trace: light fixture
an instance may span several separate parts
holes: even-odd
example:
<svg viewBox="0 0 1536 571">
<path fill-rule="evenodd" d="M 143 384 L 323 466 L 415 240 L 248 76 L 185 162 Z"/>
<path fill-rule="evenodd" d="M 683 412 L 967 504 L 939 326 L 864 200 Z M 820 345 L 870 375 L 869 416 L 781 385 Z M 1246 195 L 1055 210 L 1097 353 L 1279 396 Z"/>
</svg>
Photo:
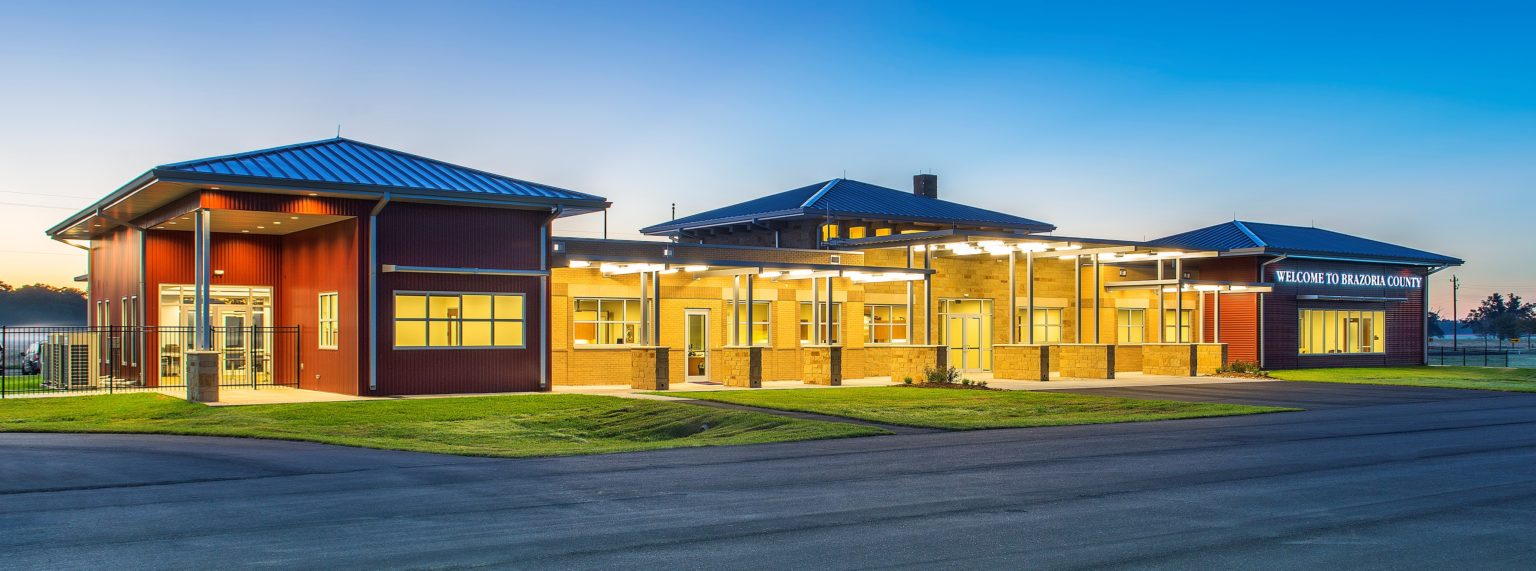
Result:
<svg viewBox="0 0 1536 571">
<path fill-rule="evenodd" d="M 171 221 L 167 224 L 174 225 L 178 223 L 174 221 Z"/>
<path fill-rule="evenodd" d="M 571 260 L 569 263 L 569 267 L 574 268 L 585 268 L 590 266 L 592 264 L 590 262 L 582 260 Z"/>
<path fill-rule="evenodd" d="M 918 244 L 920 245 L 916 245 L 912 247 L 915 252 L 922 252 L 924 251 L 928 248 L 924 245 Z"/>
<path fill-rule="evenodd" d="M 1077 256 L 1079 255 L 1061 255 L 1058 259 L 1065 260 L 1072 260 L 1079 257 Z"/>
<path fill-rule="evenodd" d="M 260 229 L 265 229 L 265 226 L 258 226 L 255 228 Z"/>
<path fill-rule="evenodd" d="M 317 197 L 318 195 L 318 193 L 310 192 L 312 193 L 308 193 L 307 196 L 312 197 Z"/>
<path fill-rule="evenodd" d="M 782 272 L 776 271 L 766 271 L 759 274 L 759 277 L 763 278 L 772 279 L 780 277 L 782 274 Z"/>
<path fill-rule="evenodd" d="M 800 277 L 807 276 L 814 274 L 813 270 L 802 269 L 800 270 L 793 270 L 789 272 L 790 276 Z"/>
<path fill-rule="evenodd" d="M 678 273 L 680 270 L 677 268 L 669 268 L 658 273 L 669 275 Z"/>
<path fill-rule="evenodd" d="M 212 190 L 219 190 L 222 188 L 218 186 L 210 186 L 209 189 Z"/>
<path fill-rule="evenodd" d="M 1070 245 L 1066 246 L 1060 247 L 1055 248 L 1056 251 L 1060 251 L 1077 250 L 1083 247 L 1080 245 Z"/>
<path fill-rule="evenodd" d="M 271 224 L 278 225 L 282 224 L 282 222 L 280 221 L 275 221 Z"/>
<path fill-rule="evenodd" d="M 698 272 L 708 270 L 709 268 L 708 266 L 700 265 L 689 265 L 683 267 L 683 270 L 691 273 L 694 272 Z"/>
<path fill-rule="evenodd" d="M 249 230 L 241 230 L 242 233 L 248 233 L 251 231 Z"/>
<path fill-rule="evenodd" d="M 1246 290 L 1248 286 L 1237 285 L 1228 286 L 1230 291 L 1239 291 Z"/>
<path fill-rule="evenodd" d="M 297 220 L 300 218 L 297 216 L 291 216 L 290 219 L 293 220 Z"/>
<path fill-rule="evenodd" d="M 1118 274 L 1121 277 L 1125 277 L 1129 274 L 1128 273 L 1126 269 L 1120 268 Z"/>
</svg>

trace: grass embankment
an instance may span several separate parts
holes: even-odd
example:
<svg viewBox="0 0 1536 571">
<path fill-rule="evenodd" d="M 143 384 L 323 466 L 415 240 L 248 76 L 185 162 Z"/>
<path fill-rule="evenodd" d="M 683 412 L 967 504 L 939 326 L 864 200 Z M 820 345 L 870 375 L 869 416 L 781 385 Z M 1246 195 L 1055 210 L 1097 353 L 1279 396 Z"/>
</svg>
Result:
<svg viewBox="0 0 1536 571">
<path fill-rule="evenodd" d="M 768 414 L 722 410 L 683 404 L 585 395 L 534 395 L 341 402 L 223 407 L 211 407 L 157 394 L 19 399 L 0 401 L 0 432 L 140 433 L 271 438 L 374 448 L 467 455 L 514 457 L 607 453 L 678 447 L 747 444 L 888 434 L 882 429 L 851 424 L 799 420 Z"/>
<path fill-rule="evenodd" d="M 1250 414 L 1296 410 L 1285 408 L 1133 399 L 1038 391 L 994 391 L 897 387 L 691 392 L 686 397 L 772 409 L 808 412 L 898 425 L 960 430 L 1113 423 Z"/>
<path fill-rule="evenodd" d="M 1271 375 L 1282 380 L 1377 385 L 1391 385 L 1524 392 L 1536 392 L 1536 369 L 1527 369 L 1439 366 L 1418 366 L 1414 367 L 1330 368 L 1271 371 Z"/>
</svg>

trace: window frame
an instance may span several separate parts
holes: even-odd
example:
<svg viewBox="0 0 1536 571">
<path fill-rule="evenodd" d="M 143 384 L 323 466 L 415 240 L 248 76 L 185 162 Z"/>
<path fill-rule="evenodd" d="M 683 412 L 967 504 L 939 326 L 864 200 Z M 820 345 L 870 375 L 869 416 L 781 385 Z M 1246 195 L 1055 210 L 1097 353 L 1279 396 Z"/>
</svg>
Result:
<svg viewBox="0 0 1536 571">
<path fill-rule="evenodd" d="M 528 309 L 527 304 L 528 294 L 520 292 L 394 290 L 390 293 L 391 302 L 401 295 L 412 296 L 426 296 L 426 318 L 400 318 L 396 309 L 397 305 L 391 305 L 391 343 L 393 349 L 406 351 L 423 350 L 513 350 L 526 349 L 528 344 Z M 430 342 L 430 323 L 450 321 L 458 323 L 458 338 L 459 345 L 443 345 L 399 346 L 398 324 L 401 320 L 428 324 L 427 341 Z M 445 297 L 454 296 L 459 298 L 459 307 L 463 308 L 463 296 L 479 296 L 477 295 L 491 296 L 492 317 L 488 319 L 466 319 L 461 315 L 456 318 L 431 318 L 430 298 L 434 296 Z M 463 325 L 465 321 L 474 322 L 483 322 L 491 324 L 491 345 L 463 345 Z M 496 322 L 513 322 L 522 324 L 522 342 L 517 345 L 495 345 L 495 326 Z M 495 316 L 495 296 L 518 297 L 522 308 L 522 317 L 514 319 L 500 319 Z"/>
<path fill-rule="evenodd" d="M 899 346 L 912 344 L 911 312 L 906 304 L 865 303 L 863 316 L 865 320 L 864 327 L 866 336 L 864 340 L 866 346 Z M 894 332 L 899 329 L 905 332 L 901 341 L 876 342 L 874 332 L 876 328 L 885 328 L 888 332 L 887 338 L 896 339 Z M 890 310 L 893 321 L 884 323 L 876 323 L 873 319 L 873 312 L 874 308 L 886 308 Z M 903 321 L 898 323 L 894 321 L 897 308 L 908 314 Z"/>
<path fill-rule="evenodd" d="M 1198 314 L 1192 307 L 1181 310 L 1189 314 L 1189 318 L 1182 321 L 1182 330 L 1173 331 L 1174 341 L 1168 341 L 1170 330 L 1179 327 L 1177 308 L 1164 308 L 1161 324 L 1162 330 L 1161 343 L 1188 344 L 1196 343 L 1196 319 Z M 1187 330 L 1189 341 L 1184 341 L 1184 334 Z M 1172 315 L 1173 319 L 1168 318 Z"/>
<path fill-rule="evenodd" d="M 1385 355 L 1387 347 L 1386 309 L 1376 309 L 1298 308 L 1297 355 L 1302 358 L 1323 357 Z M 1347 331 L 1347 327 L 1339 327 L 1350 319 L 1359 319 L 1363 320 L 1356 326 L 1363 330 L 1363 321 L 1367 317 L 1371 319 L 1371 351 L 1343 351 L 1333 352 L 1327 350 L 1333 342 L 1343 343 L 1337 339 Z M 1308 318 L 1308 312 L 1321 314 L 1318 323 L 1322 326 L 1321 339 L 1324 352 L 1304 352 L 1312 335 L 1312 328 Z M 1354 348 L 1362 347 L 1358 341 Z M 1379 339 L 1376 333 L 1380 332 Z M 1374 350 L 1379 346 L 1380 350 Z"/>
<path fill-rule="evenodd" d="M 1147 308 L 1116 308 L 1116 344 L 1133 345 L 1138 345 L 1147 343 Z M 1139 313 L 1141 317 L 1139 324 L 1133 325 L 1128 324 L 1128 320 L 1123 322 L 1121 317 Z M 1140 339 L 1132 341 L 1126 339 L 1133 328 L 1141 332 Z"/>
<path fill-rule="evenodd" d="M 799 301 L 796 307 L 797 315 L 797 339 L 799 346 L 810 346 L 815 336 L 812 328 L 821 324 L 813 323 L 815 316 L 815 308 L 811 311 L 809 319 L 802 319 L 800 309 L 806 306 L 812 306 L 817 303 L 827 305 L 826 301 L 817 302 L 807 301 Z M 832 302 L 829 310 L 832 314 L 832 334 L 833 339 L 823 345 L 846 345 L 846 341 L 843 335 L 843 302 Z M 812 333 L 808 336 L 804 333 Z"/>
<path fill-rule="evenodd" d="M 1036 335 L 1034 344 L 1060 344 L 1064 338 L 1064 324 L 1065 308 L 1057 307 L 1034 307 L 1033 312 L 1036 319 L 1046 317 L 1043 323 L 1026 324 L 1030 319 L 1031 313 L 1028 306 L 1017 306 L 1015 310 L 1016 322 L 1016 334 L 1019 343 L 1027 343 L 1030 338 L 1029 334 L 1032 327 Z M 1056 335 L 1056 340 L 1050 340 L 1050 333 L 1054 328 Z M 1055 313 L 1055 323 L 1050 323 L 1050 316 Z"/>
<path fill-rule="evenodd" d="M 643 320 L 638 316 L 633 320 L 629 320 L 629 302 L 641 303 L 641 298 L 611 297 L 597 297 L 571 297 L 571 314 L 570 346 L 577 349 L 590 348 L 614 348 L 634 346 L 642 346 L 638 339 L 645 333 L 640 330 Z M 594 333 L 601 339 L 601 332 L 605 326 L 611 326 L 616 323 L 623 329 L 630 325 L 635 326 L 637 343 L 577 343 L 576 328 L 577 324 L 594 324 Z M 577 312 L 576 307 L 583 301 L 593 301 L 598 303 L 600 308 L 603 301 L 620 301 L 625 313 L 622 320 L 582 320 L 576 318 Z M 644 314 L 644 307 L 639 307 L 640 313 Z"/>
<path fill-rule="evenodd" d="M 317 350 L 339 350 L 339 291 L 318 292 L 317 297 Z M 325 316 L 325 307 L 328 296 L 331 300 L 331 310 L 329 320 Z M 328 323 L 332 334 L 331 344 L 325 344 Z"/>
<path fill-rule="evenodd" d="M 745 331 L 739 331 L 738 346 L 747 346 L 740 341 L 750 340 L 753 329 L 758 326 L 763 326 L 766 331 L 766 338 L 763 342 L 751 341 L 752 345 L 761 347 L 772 346 L 773 336 L 772 322 L 773 318 L 773 300 L 753 300 L 751 306 L 747 306 L 747 301 L 738 302 L 745 307 L 747 319 L 740 324 L 736 323 L 735 318 L 736 314 L 735 309 L 737 302 L 731 301 L 726 301 L 726 310 L 725 321 L 727 322 L 726 339 L 730 340 L 731 327 L 747 326 Z M 765 306 L 765 321 L 756 321 L 753 315 L 753 306 Z"/>
</svg>

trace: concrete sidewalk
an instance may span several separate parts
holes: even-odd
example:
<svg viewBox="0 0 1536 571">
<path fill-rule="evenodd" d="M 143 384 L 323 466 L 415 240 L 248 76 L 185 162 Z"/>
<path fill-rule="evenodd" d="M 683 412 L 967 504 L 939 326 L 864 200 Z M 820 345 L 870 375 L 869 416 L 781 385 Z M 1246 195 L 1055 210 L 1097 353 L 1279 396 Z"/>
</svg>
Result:
<svg viewBox="0 0 1536 571">
<path fill-rule="evenodd" d="M 1118 373 L 1115 380 L 1062 378 L 1055 374 L 1050 382 L 1003 380 L 994 379 L 990 372 L 976 372 L 965 376 L 973 381 L 986 381 L 989 387 L 1007 390 L 1045 390 L 1126 388 L 1181 385 L 1211 385 L 1274 382 L 1270 379 L 1228 378 L 1224 377 L 1188 377 L 1145 375 L 1140 373 Z M 830 389 L 889 386 L 895 384 L 888 376 L 845 380 L 839 387 L 806 384 L 799 381 L 764 381 L 760 389 L 750 389 L 713 384 L 691 383 L 676 383 L 663 395 L 644 394 L 651 391 L 637 390 L 624 385 L 557 386 L 551 392 L 567 394 L 586 394 L 658 400 L 685 400 L 690 392 L 742 390 Z"/>
</svg>

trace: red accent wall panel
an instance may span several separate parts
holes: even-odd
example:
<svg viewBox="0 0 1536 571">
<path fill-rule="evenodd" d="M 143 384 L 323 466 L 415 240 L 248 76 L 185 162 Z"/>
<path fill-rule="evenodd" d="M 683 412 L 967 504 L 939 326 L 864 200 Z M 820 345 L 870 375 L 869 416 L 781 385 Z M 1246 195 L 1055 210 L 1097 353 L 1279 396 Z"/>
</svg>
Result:
<svg viewBox="0 0 1536 571">
<path fill-rule="evenodd" d="M 1220 336 L 1215 335 L 1216 323 L 1214 318 L 1217 311 L 1213 300 L 1208 300 L 1206 306 L 1207 339 L 1217 338 L 1228 345 L 1228 361 L 1258 361 L 1258 313 L 1257 294 L 1222 294 L 1220 304 Z M 1246 282 L 1257 282 L 1259 258 L 1254 257 L 1239 257 L 1235 258 L 1209 258 L 1193 260 L 1187 267 L 1193 270 L 1198 279 Z"/>
<path fill-rule="evenodd" d="M 95 327 L 124 325 L 124 304 L 137 305 L 134 311 L 144 307 L 139 282 L 140 230 L 120 226 L 93 242 L 90 256 L 91 269 L 88 284 L 88 324 Z M 107 349 L 110 353 L 99 363 L 104 373 L 121 376 L 135 376 L 146 353 L 139 351 L 137 356 L 132 354 L 132 340 L 122 340 Z M 108 300 L 108 319 L 98 323 L 97 303 Z M 142 346 L 143 342 L 141 338 L 136 341 Z"/>
<path fill-rule="evenodd" d="M 541 261 L 540 236 L 549 213 L 529 210 L 460 207 L 413 203 L 391 203 L 379 215 L 380 232 L 378 242 L 380 263 L 400 265 L 466 268 L 517 269 L 538 269 Z"/>
<path fill-rule="evenodd" d="M 283 236 L 281 240 L 281 287 L 276 293 L 281 325 L 296 325 L 300 327 L 298 356 L 304 367 L 298 372 L 301 388 L 348 394 L 359 394 L 361 335 L 365 335 L 360 317 L 368 309 L 363 299 L 359 230 L 360 225 L 355 218 Z M 338 293 L 338 341 L 336 349 L 319 349 L 319 294 L 328 292 Z M 289 358 L 279 358 L 276 367 L 290 371 L 297 365 Z M 290 350 L 279 355 L 292 355 Z"/>
</svg>

